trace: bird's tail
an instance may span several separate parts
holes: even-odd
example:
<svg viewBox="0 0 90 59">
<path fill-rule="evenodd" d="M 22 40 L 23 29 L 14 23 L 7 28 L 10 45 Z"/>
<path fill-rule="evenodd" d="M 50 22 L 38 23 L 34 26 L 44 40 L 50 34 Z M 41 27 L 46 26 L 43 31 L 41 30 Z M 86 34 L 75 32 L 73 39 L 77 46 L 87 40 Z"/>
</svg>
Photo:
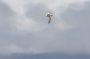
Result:
<svg viewBox="0 0 90 59">
<path fill-rule="evenodd" d="M 49 25 L 51 21 L 51 18 L 48 22 Z"/>
</svg>

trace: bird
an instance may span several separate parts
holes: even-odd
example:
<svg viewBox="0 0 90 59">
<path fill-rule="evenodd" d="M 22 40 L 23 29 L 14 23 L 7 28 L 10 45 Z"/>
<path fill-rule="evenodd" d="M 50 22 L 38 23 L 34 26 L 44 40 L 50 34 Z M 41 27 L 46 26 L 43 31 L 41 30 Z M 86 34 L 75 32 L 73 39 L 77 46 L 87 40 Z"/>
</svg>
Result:
<svg viewBox="0 0 90 59">
<path fill-rule="evenodd" d="M 47 13 L 46 16 L 47 17 L 49 18 L 48 24 L 52 23 L 51 22 L 52 18 L 53 15 L 49 13 Z"/>
</svg>

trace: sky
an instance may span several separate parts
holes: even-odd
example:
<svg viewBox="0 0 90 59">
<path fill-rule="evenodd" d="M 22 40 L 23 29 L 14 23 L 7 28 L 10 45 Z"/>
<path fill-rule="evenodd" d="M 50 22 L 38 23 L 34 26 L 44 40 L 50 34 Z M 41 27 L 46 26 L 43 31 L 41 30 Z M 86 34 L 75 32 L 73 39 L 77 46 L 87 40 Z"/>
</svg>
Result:
<svg viewBox="0 0 90 59">
<path fill-rule="evenodd" d="M 21 53 L 26 54 L 37 54 L 52 53 L 56 53 L 58 52 L 72 55 L 73 54 L 90 54 L 90 41 L 89 43 L 90 35 L 90 19 L 90 1 L 88 0 L 36 0 L 38 1 L 34 0 L 1 0 L 0 3 L 0 54 L 11 54 L 15 53 L 17 54 Z M 52 12 L 54 16 L 53 17 L 51 24 L 48 24 L 48 18 L 45 16 L 48 11 Z"/>
</svg>

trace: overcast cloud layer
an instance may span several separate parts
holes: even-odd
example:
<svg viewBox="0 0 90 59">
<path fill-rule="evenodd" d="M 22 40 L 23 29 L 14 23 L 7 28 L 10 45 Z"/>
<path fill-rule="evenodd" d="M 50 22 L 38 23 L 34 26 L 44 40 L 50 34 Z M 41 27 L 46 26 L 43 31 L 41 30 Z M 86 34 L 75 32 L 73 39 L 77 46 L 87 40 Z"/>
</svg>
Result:
<svg viewBox="0 0 90 59">
<path fill-rule="evenodd" d="M 27 1 L 29 0 L 2 0 L 4 1 L 0 2 L 0 52 L 1 54 L 14 53 L 32 53 L 30 54 L 42 53 L 59 52 L 71 54 L 77 54 L 81 53 L 90 54 L 90 45 L 89 41 L 90 37 L 90 27 L 89 29 L 90 21 L 90 2 L 88 1 L 72 0 L 68 0 L 68 2 L 65 0 L 55 0 L 55 5 L 53 5 L 54 1 L 52 3 L 51 1 L 53 0 L 46 0 L 43 2 L 42 0 L 38 0 L 37 2 L 33 0 Z M 49 10 L 52 10 L 54 14 L 53 20 L 52 20 L 51 24 L 48 24 L 48 18 L 45 17 L 45 13 Z M 61 3 L 62 1 L 62 5 Z"/>
</svg>

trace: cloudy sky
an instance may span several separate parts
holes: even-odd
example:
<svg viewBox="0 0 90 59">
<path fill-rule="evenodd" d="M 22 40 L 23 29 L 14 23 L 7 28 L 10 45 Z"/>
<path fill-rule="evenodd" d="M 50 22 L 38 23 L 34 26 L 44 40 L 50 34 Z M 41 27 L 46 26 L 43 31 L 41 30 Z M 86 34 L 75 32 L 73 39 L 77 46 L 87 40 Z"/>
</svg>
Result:
<svg viewBox="0 0 90 59">
<path fill-rule="evenodd" d="M 90 54 L 90 19 L 90 4 L 89 0 L 36 0 L 38 1 L 34 0 L 1 0 L 0 3 L 0 54 L 8 54 L 17 53 L 29 54 L 27 53 L 34 54 L 39 54 L 59 52 L 69 54 Z M 48 24 L 48 18 L 45 17 L 45 14 L 49 11 L 50 11 L 54 14 L 53 19 L 51 22 L 51 24 Z"/>
</svg>

